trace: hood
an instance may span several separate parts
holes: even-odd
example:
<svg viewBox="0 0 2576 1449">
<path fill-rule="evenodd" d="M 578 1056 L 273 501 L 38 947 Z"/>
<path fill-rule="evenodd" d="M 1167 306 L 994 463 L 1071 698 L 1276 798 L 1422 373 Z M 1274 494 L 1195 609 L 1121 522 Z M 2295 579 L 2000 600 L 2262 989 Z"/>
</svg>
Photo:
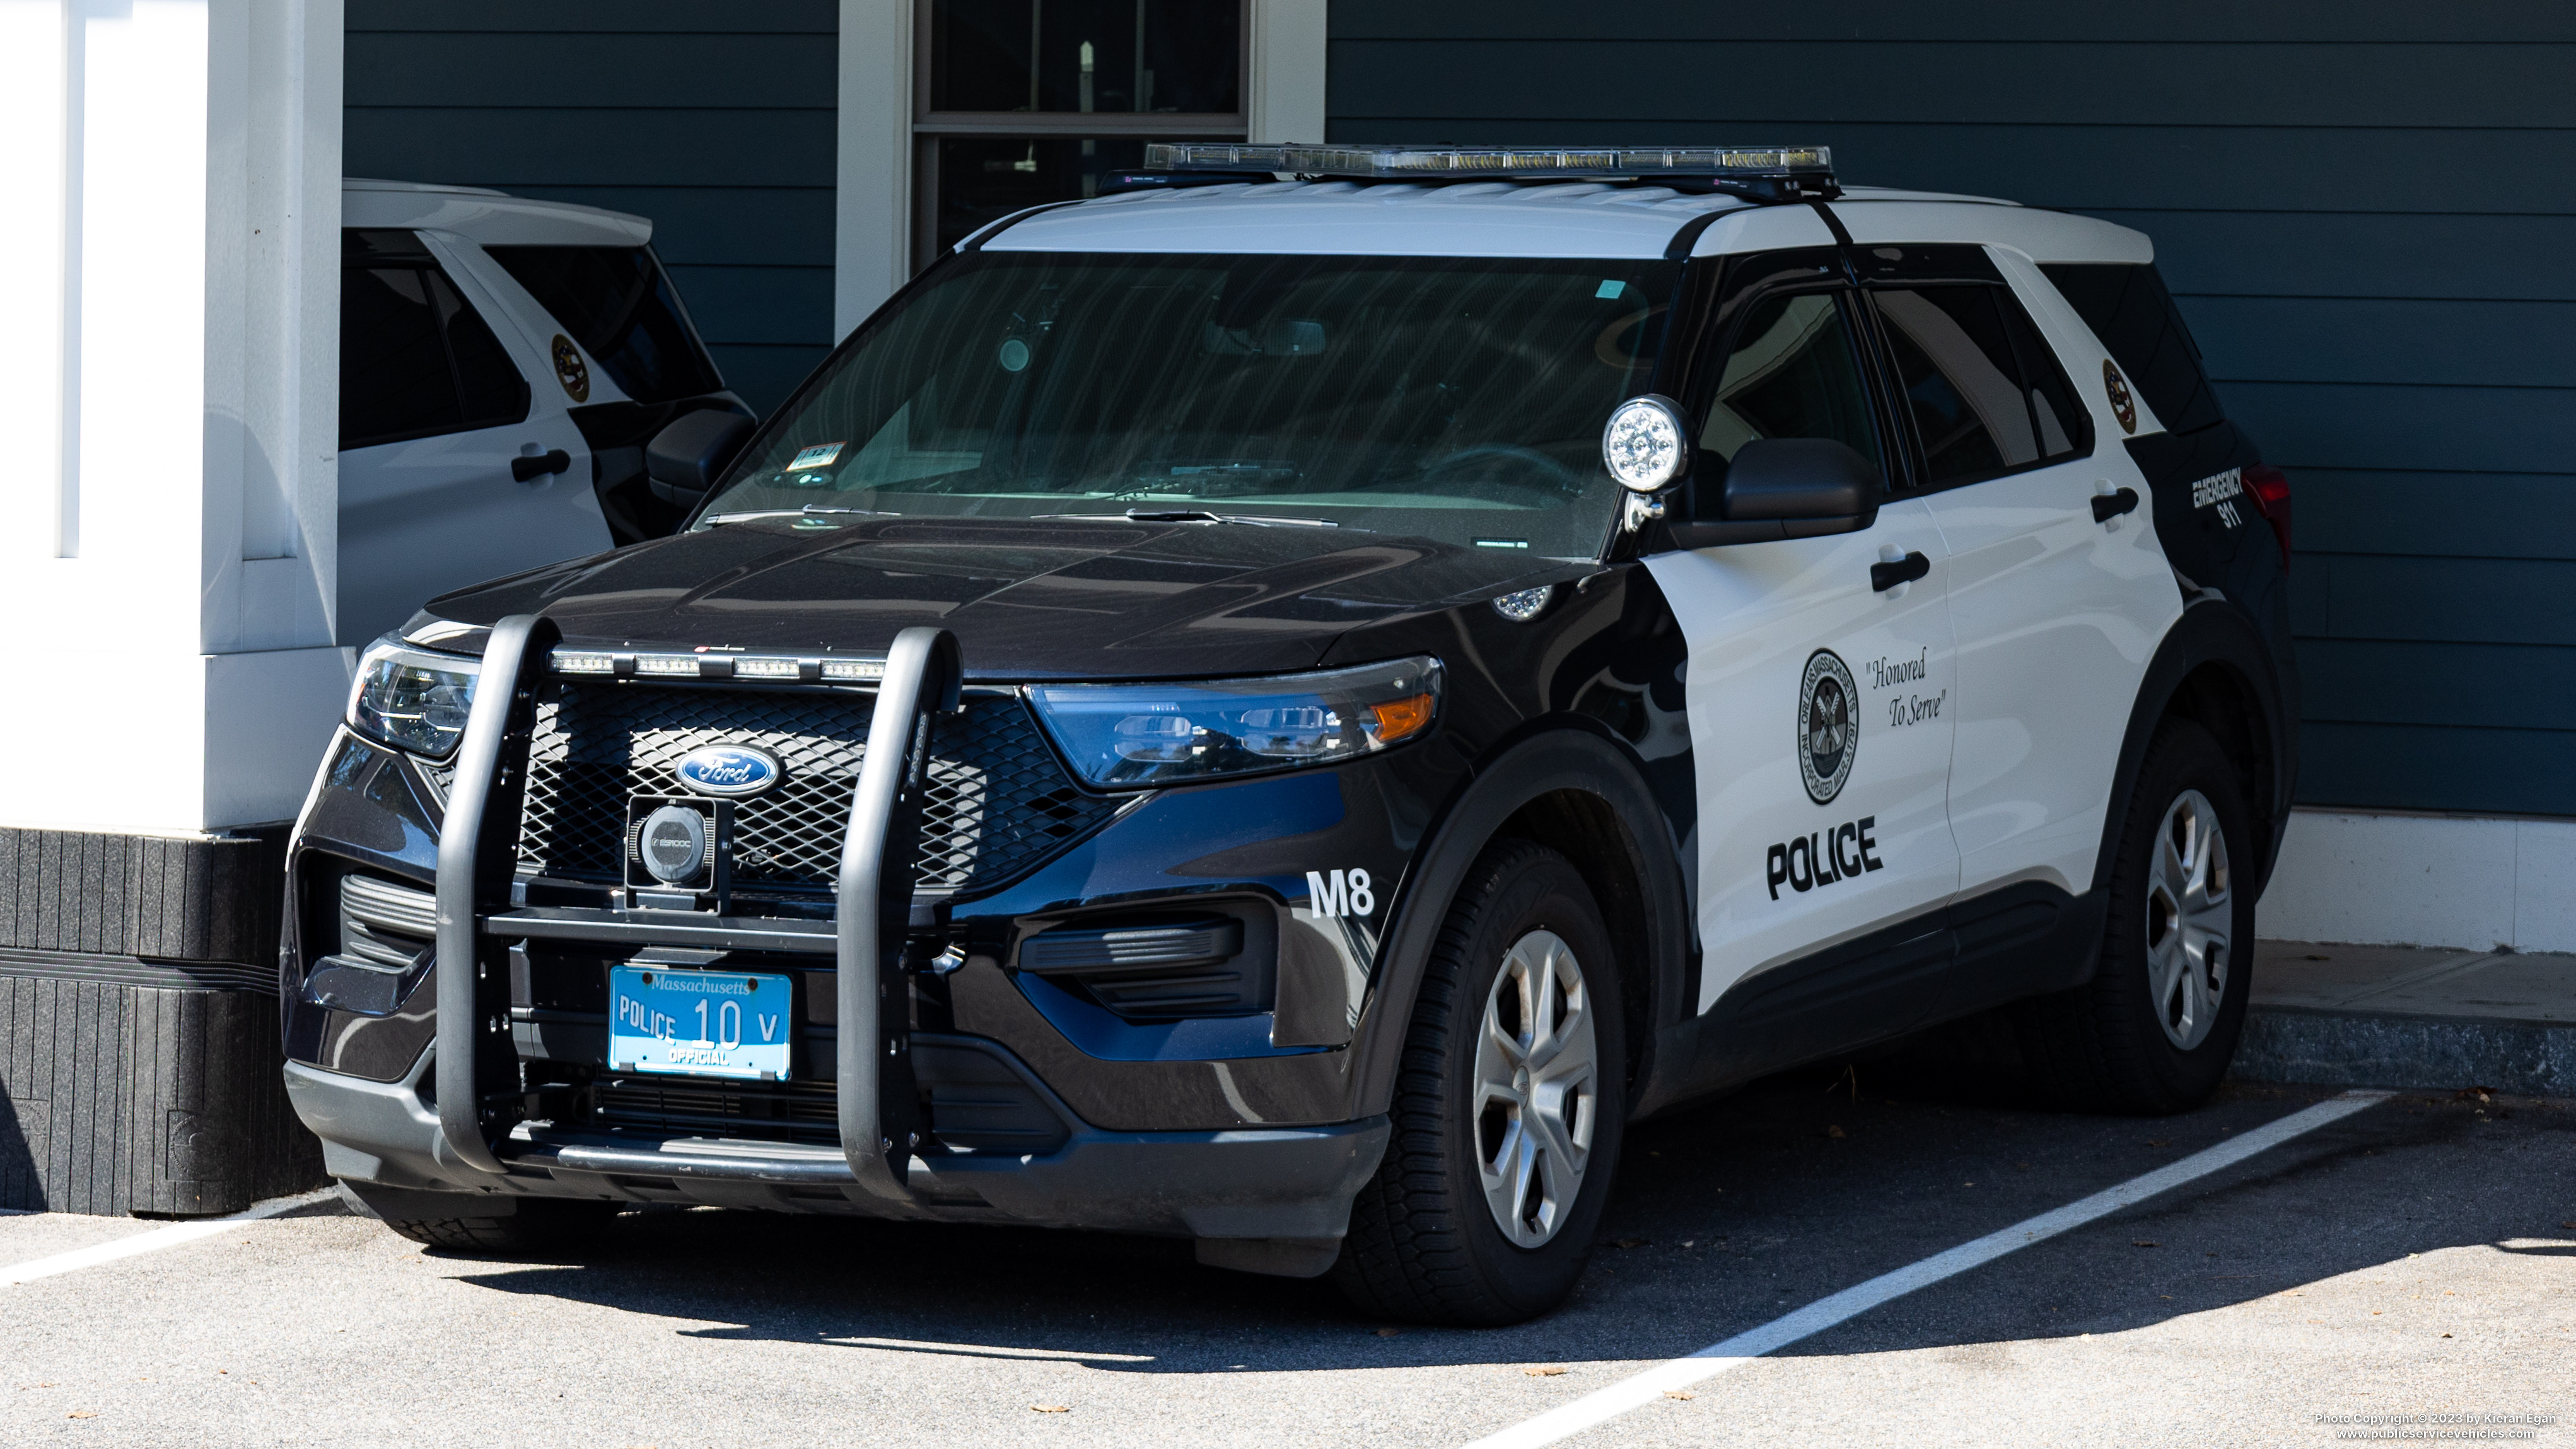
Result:
<svg viewBox="0 0 2576 1449">
<path fill-rule="evenodd" d="M 1273 672 L 1315 666 L 1336 638 L 1354 627 L 1479 599 L 1585 569 L 1551 560 L 1361 530 L 1192 523 L 881 518 L 858 521 L 777 519 L 739 522 L 545 568 L 437 598 L 403 632 L 417 642 L 449 650 L 479 651 L 483 629 L 509 614 L 545 612 L 573 644 L 619 649 L 724 648 L 751 652 L 881 654 L 904 627 L 943 626 L 958 636 L 969 677 L 998 680 L 1168 677 Z"/>
</svg>

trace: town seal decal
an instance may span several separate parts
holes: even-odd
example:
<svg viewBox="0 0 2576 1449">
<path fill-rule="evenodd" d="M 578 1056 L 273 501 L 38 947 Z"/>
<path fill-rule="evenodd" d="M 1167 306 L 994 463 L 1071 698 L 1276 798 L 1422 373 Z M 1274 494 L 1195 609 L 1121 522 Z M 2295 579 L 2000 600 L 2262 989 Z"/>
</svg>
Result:
<svg viewBox="0 0 2576 1449">
<path fill-rule="evenodd" d="M 552 339 L 551 356 L 560 384 L 575 403 L 586 402 L 591 390 L 586 364 L 578 350 L 566 335 L 557 334 Z"/>
<path fill-rule="evenodd" d="M 2103 364 L 2104 383 L 2111 407 L 2126 434 L 2134 434 L 2136 430 L 2136 409 L 2128 386 L 2113 362 L 2107 358 Z"/>
<path fill-rule="evenodd" d="M 1850 777 L 1856 752 L 1858 726 L 1856 682 L 1844 662 L 1831 650 L 1818 650 L 1808 660 L 1801 680 L 1797 740 L 1799 766 L 1806 791 L 1814 802 L 1822 806 L 1834 800 Z"/>
</svg>

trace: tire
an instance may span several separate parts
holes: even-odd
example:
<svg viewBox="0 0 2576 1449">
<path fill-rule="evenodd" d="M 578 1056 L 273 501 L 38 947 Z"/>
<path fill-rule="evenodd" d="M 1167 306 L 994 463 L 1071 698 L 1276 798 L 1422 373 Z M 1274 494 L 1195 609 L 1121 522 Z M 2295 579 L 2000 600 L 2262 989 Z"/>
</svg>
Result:
<svg viewBox="0 0 2576 1449">
<path fill-rule="evenodd" d="M 2231 867 L 2253 861 L 2247 808 L 2238 772 L 2216 740 L 2196 723 L 2172 719 L 2161 726 L 2150 745 L 2125 808 L 2110 883 L 2105 933 L 2095 977 L 2083 987 L 2025 1003 L 2014 1013 L 2021 1050 L 2044 1092 L 2073 1109 L 2155 1116 L 2183 1111 L 2204 1103 L 2224 1075 L 2241 1034 L 2250 987 L 2255 921 L 2254 891 Z"/>
<path fill-rule="evenodd" d="M 427 1246 L 465 1253 L 508 1257 L 560 1249 L 588 1241 L 623 1209 L 614 1201 L 519 1197 L 500 1201 L 511 1210 L 495 1215 L 487 1210 L 496 1204 L 492 1198 L 460 1193 L 389 1192 L 343 1181 L 340 1192 L 367 1215 L 379 1218 L 395 1234 Z M 452 1213 L 437 1204 L 438 1198 L 456 1199 Z"/>
<path fill-rule="evenodd" d="M 1392 1133 L 1378 1172 L 1359 1194 L 1332 1278 L 1355 1306 L 1375 1316 L 1431 1324 L 1489 1327 L 1523 1321 L 1556 1307 L 1572 1290 L 1587 1260 L 1617 1165 L 1626 1098 L 1620 971 L 1597 905 L 1581 876 L 1563 856 L 1533 842 L 1495 842 L 1468 872 L 1434 948 L 1414 1007 L 1391 1106 Z M 1530 987 L 1561 994 L 1562 1009 L 1525 1012 Z M 1488 1010 L 1518 1044 L 1509 1050 L 1486 1036 Z M 1554 1044 L 1541 1041 L 1523 1017 L 1544 1015 Z M 1591 1063 L 1579 1060 L 1587 1024 Z M 1512 1170 L 1488 1174 L 1489 1156 Z M 1521 1072 L 1535 1058 L 1535 1082 Z"/>
</svg>

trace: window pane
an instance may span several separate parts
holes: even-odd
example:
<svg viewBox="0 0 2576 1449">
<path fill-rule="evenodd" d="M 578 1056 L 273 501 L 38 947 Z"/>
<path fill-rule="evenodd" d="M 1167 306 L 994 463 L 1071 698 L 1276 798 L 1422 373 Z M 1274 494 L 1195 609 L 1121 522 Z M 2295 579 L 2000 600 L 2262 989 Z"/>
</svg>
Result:
<svg viewBox="0 0 2576 1449">
<path fill-rule="evenodd" d="M 847 506 L 919 516 L 1025 517 L 1174 510 L 1331 521 L 1345 528 L 1561 557 L 1593 557 L 1613 521 L 1622 491 L 1601 469 L 1599 436 L 1611 409 L 1650 377 L 1678 267 L 1663 261 L 1519 261 L 1241 255 L 1114 256 L 983 251 L 944 267 L 834 360 L 756 456 L 742 458 L 711 512 Z"/>
<path fill-rule="evenodd" d="M 1240 5 L 1233 0 L 937 0 L 932 10 L 932 111 L 1171 112 L 1231 114 L 1239 110 Z"/>
<path fill-rule="evenodd" d="M 2007 335 L 2011 341 L 2034 418 L 2042 460 L 2051 462 L 2077 455 L 2087 439 L 2087 420 L 2053 351 L 2017 299 L 2009 291 L 1997 290 L 1993 294 Z"/>
<path fill-rule="evenodd" d="M 415 266 L 344 267 L 341 306 L 340 385 L 340 447 L 345 450 L 380 442 L 457 430 L 463 420 L 428 283 L 435 273 Z"/>
<path fill-rule="evenodd" d="M 1821 438 L 1843 442 L 1876 464 L 1880 454 L 1847 318 L 1833 294 L 1778 296 L 1758 304 L 1736 335 L 1715 397 L 1701 422 L 1700 447 L 1731 460 L 1744 443 L 1765 438 Z"/>
<path fill-rule="evenodd" d="M 527 416 L 530 389 L 486 323 L 468 306 L 442 272 L 428 271 L 422 274 L 431 288 L 454 363 L 457 386 L 462 395 L 465 428 L 478 428 L 518 422 Z"/>
<path fill-rule="evenodd" d="M 634 402 L 658 402 L 713 392 L 723 384 L 690 328 L 665 271 L 649 248 L 546 246 L 493 246 L 485 249 L 541 304 Z"/>
<path fill-rule="evenodd" d="M 1989 287 L 1965 286 L 1876 292 L 1900 381 L 1920 436 L 1932 484 L 1981 476 L 2038 461 L 2040 455 L 2033 418 Z"/>
<path fill-rule="evenodd" d="M 2195 431 L 2221 422 L 2224 416 L 2208 380 L 2200 352 L 2154 265 L 2050 264 L 2042 269 L 2097 336 L 2164 426 L 2177 434 Z"/>
<path fill-rule="evenodd" d="M 937 247 L 944 251 L 983 226 L 1028 206 L 1095 195 L 1102 174 L 1141 167 L 1145 142 L 1139 139 L 1058 139 L 946 137 L 936 141 Z"/>
</svg>

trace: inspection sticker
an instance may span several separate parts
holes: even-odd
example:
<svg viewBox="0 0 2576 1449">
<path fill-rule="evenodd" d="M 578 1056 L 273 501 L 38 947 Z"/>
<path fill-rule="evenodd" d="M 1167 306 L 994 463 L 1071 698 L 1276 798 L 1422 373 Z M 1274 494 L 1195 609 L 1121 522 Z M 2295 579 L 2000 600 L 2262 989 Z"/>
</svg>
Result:
<svg viewBox="0 0 2576 1449">
<path fill-rule="evenodd" d="M 808 470 L 830 466 L 836 461 L 845 445 L 841 440 L 830 443 L 811 446 L 800 451 L 787 466 L 786 471 Z"/>
</svg>

